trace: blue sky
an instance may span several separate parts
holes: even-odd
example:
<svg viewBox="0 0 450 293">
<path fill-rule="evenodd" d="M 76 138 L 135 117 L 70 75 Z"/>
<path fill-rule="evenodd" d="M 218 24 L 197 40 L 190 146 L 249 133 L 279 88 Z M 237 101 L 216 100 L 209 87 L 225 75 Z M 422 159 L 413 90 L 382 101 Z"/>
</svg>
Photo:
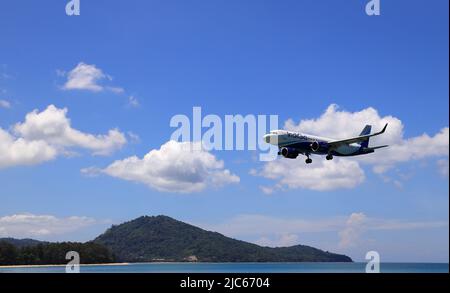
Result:
<svg viewBox="0 0 450 293">
<path fill-rule="evenodd" d="M 25 4 L 20 1 L 0 1 L 0 102 L 0 129 L 12 140 L 39 141 L 58 153 L 30 163 L 25 159 L 7 164 L 8 156 L 0 157 L 0 235 L 5 234 L 55 240 L 89 240 L 112 224 L 144 215 L 163 214 L 241 239 L 269 245 L 306 244 L 347 254 L 361 261 L 368 250 L 378 250 L 385 261 L 431 261 L 448 262 L 449 235 L 448 230 L 448 95 L 448 1 L 382 1 L 381 16 L 370 17 L 365 14 L 365 1 L 170 1 L 81 1 L 81 17 L 65 16 L 63 0 L 43 0 Z M 332 173 L 320 157 L 314 158 L 313 172 L 307 168 L 301 158 L 292 162 L 276 162 L 272 165 L 255 160 L 258 151 L 217 151 L 210 153 L 239 179 L 239 184 L 227 177 L 227 183 L 219 186 L 211 184 L 195 192 L 181 193 L 123 179 L 126 174 L 83 174 L 82 169 L 104 170 L 115 161 L 134 156 L 140 158 L 167 143 L 173 130 L 168 123 L 176 113 L 191 116 L 193 106 L 201 106 L 205 115 L 279 114 L 280 127 L 289 126 L 311 133 L 328 125 L 331 133 L 350 135 L 364 127 L 364 116 L 379 124 L 387 120 L 393 123 L 385 139 L 396 146 L 371 158 L 336 160 L 338 174 Z M 26 115 L 35 109 L 42 114 L 50 104 L 55 106 L 54 116 L 67 107 L 67 113 L 58 121 L 82 133 L 83 143 L 66 136 L 64 142 L 24 123 Z M 82 89 L 83 85 L 67 86 L 73 72 L 82 63 L 101 76 L 95 82 L 102 90 Z M 116 127 L 127 143 L 114 142 L 114 147 L 92 146 L 101 142 L 87 138 L 89 134 L 101 135 Z M 28 215 L 22 224 L 11 221 L 13 215 Z M 74 215 L 74 230 L 66 228 L 63 222 Z M 341 186 L 334 185 L 335 175 L 346 182 Z M 274 166 L 281 166 L 285 172 L 273 174 Z M 99 148 L 108 155 L 94 155 Z M 315 173 L 311 183 L 305 174 Z M 3 142 L 12 155 L 13 146 Z M 317 188 L 317 182 L 323 183 L 326 189 Z M 13 126 L 22 122 L 22 131 Z M 168 162 L 164 171 L 174 167 Z M 349 126 L 331 130 L 336 125 Z"/>
</svg>

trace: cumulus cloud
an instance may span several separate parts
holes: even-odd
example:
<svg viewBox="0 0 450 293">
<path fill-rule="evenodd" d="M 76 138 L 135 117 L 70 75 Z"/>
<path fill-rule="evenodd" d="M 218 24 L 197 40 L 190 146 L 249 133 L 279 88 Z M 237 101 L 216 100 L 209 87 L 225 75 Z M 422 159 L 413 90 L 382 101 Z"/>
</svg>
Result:
<svg viewBox="0 0 450 293">
<path fill-rule="evenodd" d="M 404 137 L 404 126 L 400 119 L 392 116 L 381 116 L 376 109 L 371 107 L 355 112 L 341 110 L 334 104 L 329 106 L 321 116 L 315 119 L 305 119 L 296 124 L 291 118 L 285 122 L 284 129 L 318 135 L 335 139 L 340 139 L 357 136 L 366 124 L 372 125 L 374 131 L 380 130 L 388 122 L 389 126 L 385 134 L 370 139 L 370 146 L 386 145 L 390 146 L 371 154 L 343 159 L 336 158 L 330 162 L 325 161 L 321 158 L 316 159 L 312 165 L 306 165 L 294 160 L 278 160 L 266 163 L 262 169 L 253 173 L 276 181 L 275 187 L 263 186 L 263 192 L 270 193 L 278 189 L 289 188 L 303 188 L 322 191 L 343 188 L 352 188 L 363 182 L 365 177 L 361 164 L 372 166 L 373 171 L 378 174 L 382 174 L 399 163 L 432 157 L 439 158 L 449 158 L 449 128 L 445 127 L 433 135 L 423 134 L 419 136 L 407 138 Z"/>
<path fill-rule="evenodd" d="M 210 186 L 213 187 L 221 186 L 226 184 L 239 182 L 239 177 L 233 174 L 228 170 L 224 168 L 224 162 L 216 159 L 215 155 L 203 150 L 199 150 L 193 145 L 196 143 L 169 141 L 159 149 L 155 149 L 146 154 L 142 159 L 135 156 L 113 162 L 101 172 L 114 177 L 145 184 L 160 191 L 186 193 L 197 192 L 201 191 Z"/>
<path fill-rule="evenodd" d="M 11 108 L 11 103 L 9 101 L 0 99 L 0 108 L 4 108 L 7 109 Z"/>
<path fill-rule="evenodd" d="M 262 187 L 263 192 L 271 194 L 276 189 L 280 189 L 284 187 L 291 189 L 295 189 L 299 188 L 308 189 L 319 191 L 325 191 L 335 189 L 348 188 L 352 188 L 363 182 L 365 178 L 364 172 L 357 162 L 346 159 L 340 159 L 338 158 L 332 161 L 318 160 L 315 164 L 307 165 L 297 160 L 277 160 L 266 163 L 258 174 L 259 175 L 269 179 L 277 180 L 278 184 L 274 188 Z"/>
<path fill-rule="evenodd" d="M 341 248 L 345 248 L 355 246 L 359 243 L 361 234 L 365 228 L 364 224 L 367 220 L 367 216 L 363 213 L 352 213 L 346 222 L 345 227 L 342 231 L 339 232 L 340 240 L 339 245 Z"/>
<path fill-rule="evenodd" d="M 360 133 L 365 125 L 369 124 L 373 126 L 373 130 L 380 129 L 388 122 L 390 127 L 386 133 L 376 138 L 372 138 L 372 140 L 378 139 L 377 143 L 384 144 L 392 144 L 398 142 L 403 134 L 403 126 L 400 120 L 392 116 L 387 116 L 381 117 L 375 108 L 370 107 L 357 112 L 349 112 L 344 110 L 340 110 L 336 104 L 331 104 L 319 118 L 315 119 L 306 119 L 302 120 L 297 124 L 292 119 L 288 119 L 285 123 L 284 127 L 288 130 L 303 132 L 314 134 L 319 134 L 322 136 L 338 139 L 356 136 Z"/>
<path fill-rule="evenodd" d="M 82 90 L 87 90 L 96 92 L 104 90 L 103 86 L 99 85 L 98 82 L 108 77 L 104 74 L 102 70 L 98 68 L 94 65 L 89 65 L 81 62 L 73 69 L 68 73 L 68 79 L 63 88 L 67 90 L 71 90 L 75 89 Z"/>
<path fill-rule="evenodd" d="M 37 164 L 54 159 L 57 155 L 57 150 L 53 147 L 44 141 L 29 141 L 22 138 L 17 138 L 0 128 L 0 169 L 20 165 L 32 165 Z"/>
<path fill-rule="evenodd" d="M 361 162 L 373 165 L 375 172 L 382 173 L 394 166 L 396 163 L 425 158 L 430 157 L 449 157 L 449 127 L 442 128 L 439 132 L 431 136 L 425 133 L 419 136 L 408 138 L 404 138 L 404 126 L 400 119 L 392 116 L 380 116 L 377 110 L 371 107 L 355 112 L 349 112 L 344 110 L 340 110 L 337 105 L 331 104 L 319 118 L 302 120 L 297 124 L 291 119 L 287 120 L 285 124 L 285 129 L 296 131 L 320 135 L 337 139 L 341 139 L 358 135 L 366 124 L 372 125 L 374 131 L 381 130 L 386 123 L 390 123 L 387 131 L 382 135 L 370 139 L 370 146 L 385 145 L 386 143 L 390 147 L 368 155 L 353 158 Z"/>
<path fill-rule="evenodd" d="M 94 219 L 86 217 L 72 216 L 73 217 L 60 218 L 50 215 L 37 215 L 29 213 L 19 213 L 21 214 L 16 214 L 0 217 L 0 237 L 27 238 L 46 238 L 52 236 L 66 234 L 97 223 Z"/>
<path fill-rule="evenodd" d="M 74 148 L 86 149 L 90 151 L 95 155 L 106 155 L 122 147 L 127 141 L 124 134 L 116 129 L 109 130 L 108 134 L 104 135 L 95 135 L 82 132 L 76 129 L 72 128 L 70 119 L 67 116 L 68 109 L 60 109 L 51 104 L 47 109 L 41 112 L 35 110 L 27 114 L 24 122 L 18 123 L 14 126 L 12 132 L 9 132 L 0 128 L 0 168 L 22 165 L 31 165 L 54 159 L 59 154 L 67 154 Z"/>
<path fill-rule="evenodd" d="M 117 93 L 123 93 L 124 89 L 120 87 L 106 86 L 102 85 L 104 81 L 111 81 L 112 77 L 106 74 L 99 68 L 95 65 L 91 65 L 81 62 L 73 69 L 67 73 L 67 80 L 65 84 L 63 85 L 63 89 L 68 90 L 85 90 L 95 92 L 99 92 L 104 90 L 108 90 Z M 59 75 L 66 75 L 64 71 L 59 70 L 57 73 Z"/>
<path fill-rule="evenodd" d="M 21 123 L 17 123 L 14 127 L 14 131 L 26 140 L 37 141 L 44 141 L 56 146 L 65 147 L 78 147 L 90 150 L 97 155 L 104 155 L 109 154 L 115 150 L 120 149 L 127 141 L 124 134 L 116 129 L 109 130 L 108 135 L 94 135 L 82 132 L 71 127 L 71 121 L 67 117 L 68 108 L 59 109 L 53 105 L 49 105 L 46 110 L 39 112 L 35 110 L 26 115 L 25 122 Z"/>
<path fill-rule="evenodd" d="M 426 134 L 408 139 L 404 139 L 398 143 L 389 147 L 384 154 L 380 152 L 366 158 L 361 157 L 361 162 L 368 163 L 374 165 L 373 170 L 377 173 L 384 173 L 385 171 L 390 169 L 397 163 L 434 157 L 448 157 L 449 153 L 449 128 L 448 127 L 441 129 L 441 131 L 433 136 Z"/>
</svg>

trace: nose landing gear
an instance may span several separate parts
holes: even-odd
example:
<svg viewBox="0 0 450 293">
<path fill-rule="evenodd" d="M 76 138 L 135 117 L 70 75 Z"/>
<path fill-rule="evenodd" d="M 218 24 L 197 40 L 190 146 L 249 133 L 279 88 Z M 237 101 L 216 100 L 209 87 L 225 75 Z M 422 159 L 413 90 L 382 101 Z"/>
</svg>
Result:
<svg viewBox="0 0 450 293">
<path fill-rule="evenodd" d="M 329 154 L 326 156 L 326 160 L 332 160 L 333 159 L 333 155 Z"/>
</svg>

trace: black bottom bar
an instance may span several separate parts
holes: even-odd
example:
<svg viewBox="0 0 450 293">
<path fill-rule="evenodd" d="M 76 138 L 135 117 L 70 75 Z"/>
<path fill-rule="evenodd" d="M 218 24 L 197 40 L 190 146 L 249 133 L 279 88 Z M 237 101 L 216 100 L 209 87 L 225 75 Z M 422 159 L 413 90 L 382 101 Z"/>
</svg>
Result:
<svg viewBox="0 0 450 293">
<path fill-rule="evenodd" d="M 283 292 L 278 290 L 290 289 L 284 292 L 312 292 L 310 290 L 330 289 L 334 292 L 341 289 L 348 291 L 364 292 L 388 289 L 403 292 L 408 289 L 415 290 L 424 290 L 443 291 L 448 289 L 448 274 L 213 274 L 196 273 L 192 274 L 0 274 L 0 284 L 1 292 L 13 292 L 13 290 L 52 290 L 77 291 L 82 292 L 96 290 L 103 292 L 109 289 L 130 292 L 137 289 L 152 293 L 154 289 L 167 290 L 179 292 L 194 290 L 200 292 L 244 292 L 249 290 L 259 292 Z"/>
</svg>

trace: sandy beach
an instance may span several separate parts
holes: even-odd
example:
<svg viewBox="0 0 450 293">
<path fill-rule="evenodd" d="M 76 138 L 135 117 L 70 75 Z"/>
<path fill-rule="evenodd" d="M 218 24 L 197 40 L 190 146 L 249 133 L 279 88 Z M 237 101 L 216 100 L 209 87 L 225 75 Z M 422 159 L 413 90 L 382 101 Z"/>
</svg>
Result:
<svg viewBox="0 0 450 293">
<path fill-rule="evenodd" d="M 56 265 L 14 265 L 0 266 L 0 269 L 5 268 L 30 268 L 49 267 L 64 267 L 67 265 L 65 264 L 60 264 Z M 104 263 L 100 264 L 80 264 L 81 267 L 86 266 L 115 266 L 124 265 L 128 265 L 131 263 Z"/>
</svg>

